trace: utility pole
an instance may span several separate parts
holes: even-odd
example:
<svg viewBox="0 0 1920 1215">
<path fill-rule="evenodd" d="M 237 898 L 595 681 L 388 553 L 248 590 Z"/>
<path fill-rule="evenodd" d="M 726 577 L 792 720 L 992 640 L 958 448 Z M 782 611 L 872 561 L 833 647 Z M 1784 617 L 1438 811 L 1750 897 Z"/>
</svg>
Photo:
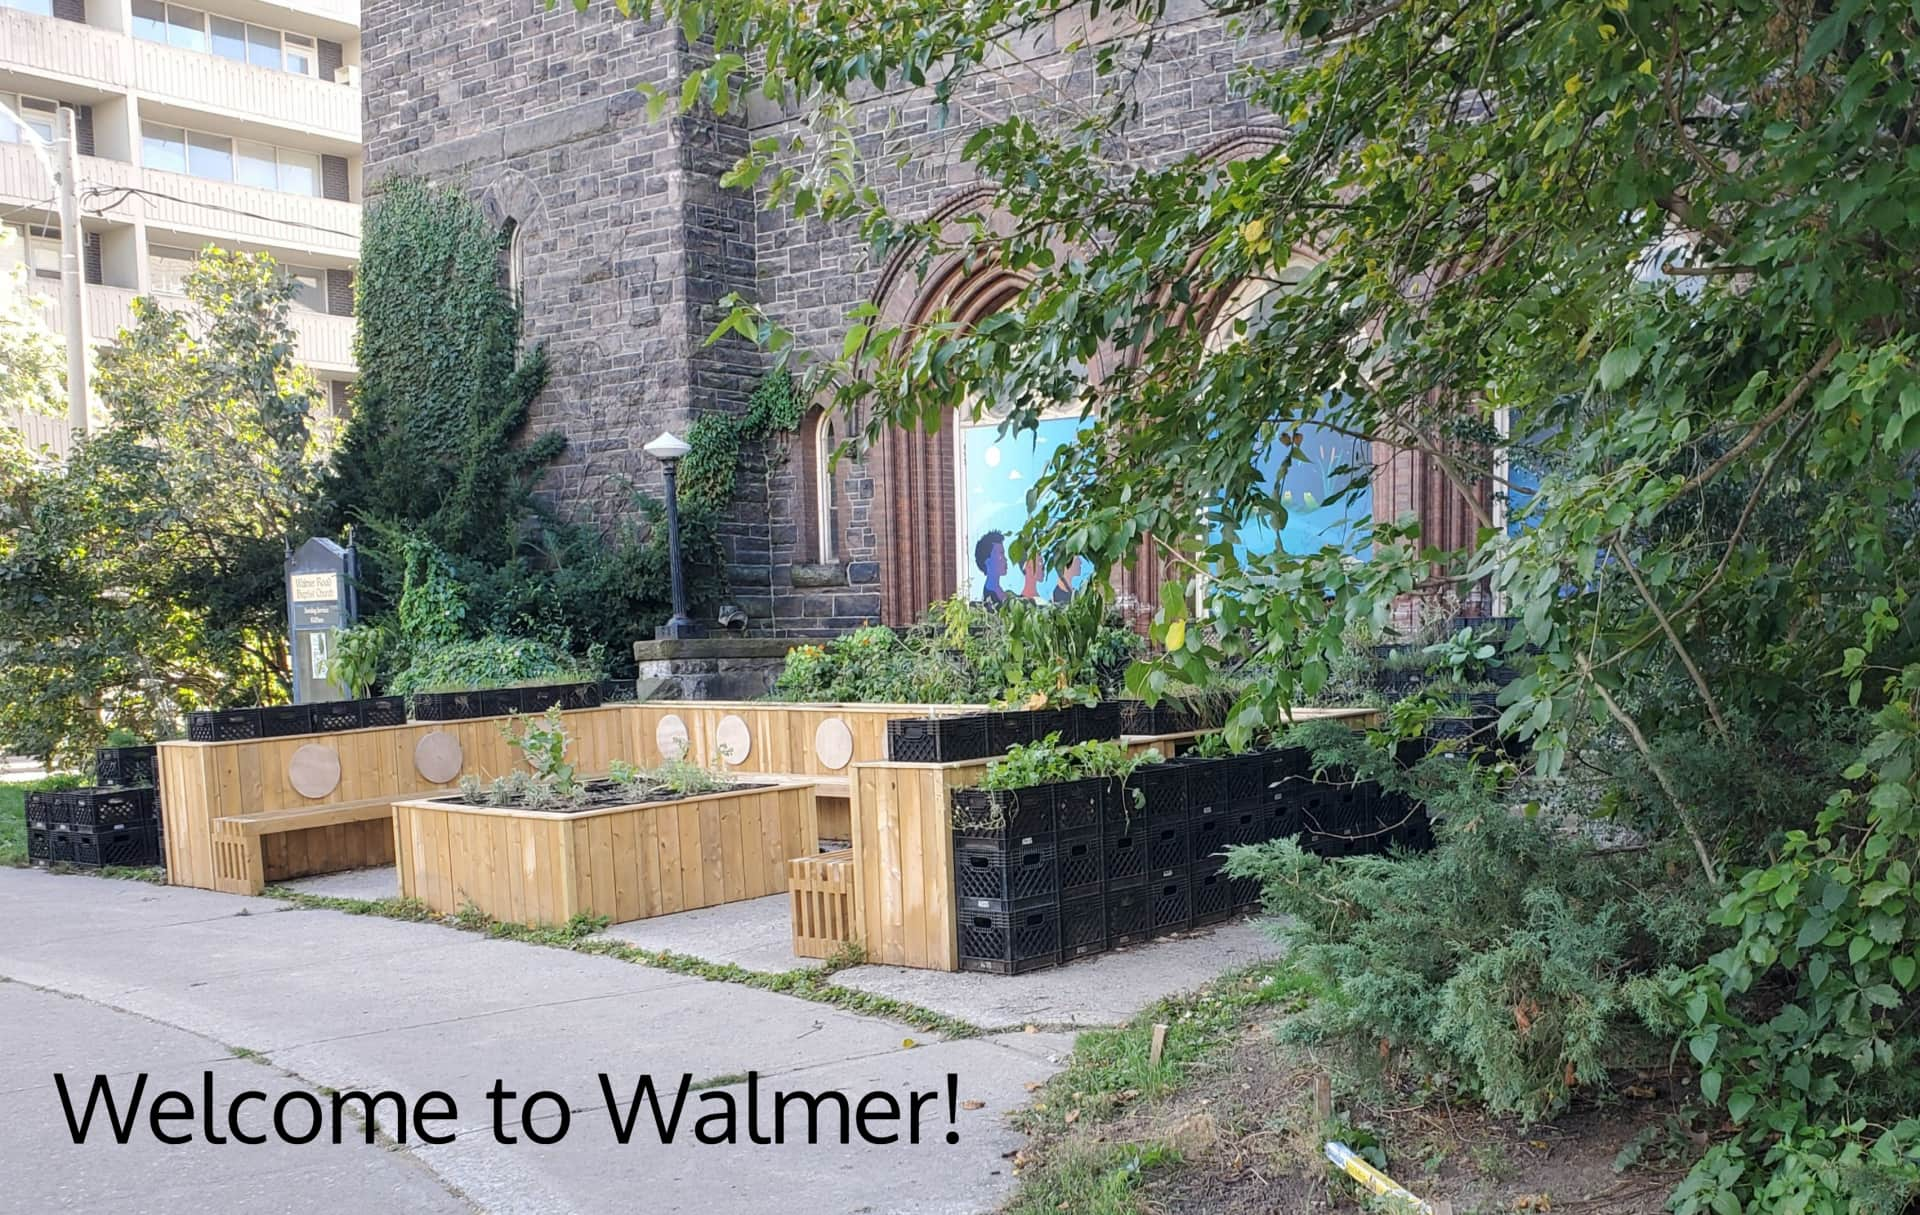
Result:
<svg viewBox="0 0 1920 1215">
<path fill-rule="evenodd" d="M 58 197 L 62 246 L 61 304 L 68 354 L 69 421 L 73 439 L 85 438 L 89 430 L 87 336 L 85 322 L 82 240 L 77 193 L 77 145 L 74 110 L 63 105 L 57 112 L 55 183 Z"/>
</svg>

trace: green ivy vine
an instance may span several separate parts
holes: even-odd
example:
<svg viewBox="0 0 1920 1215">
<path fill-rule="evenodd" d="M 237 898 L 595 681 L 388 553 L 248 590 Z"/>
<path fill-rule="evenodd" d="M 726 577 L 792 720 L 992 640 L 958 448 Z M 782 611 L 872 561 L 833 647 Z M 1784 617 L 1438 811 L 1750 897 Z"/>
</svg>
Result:
<svg viewBox="0 0 1920 1215">
<path fill-rule="evenodd" d="M 746 411 L 741 415 L 709 414 L 696 419 L 685 438 L 692 449 L 682 462 L 679 474 L 679 500 L 688 509 L 718 514 L 728 505 L 734 493 L 740 450 L 745 443 L 760 441 L 777 432 L 794 432 L 799 426 L 805 407 L 788 370 L 782 367 L 764 376 L 750 397 Z"/>
</svg>

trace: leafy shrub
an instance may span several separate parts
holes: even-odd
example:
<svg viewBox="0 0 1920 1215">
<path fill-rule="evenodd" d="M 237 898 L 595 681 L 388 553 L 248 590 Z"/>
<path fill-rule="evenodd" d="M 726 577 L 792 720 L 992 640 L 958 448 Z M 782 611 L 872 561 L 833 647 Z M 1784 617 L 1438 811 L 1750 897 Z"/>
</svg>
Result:
<svg viewBox="0 0 1920 1215">
<path fill-rule="evenodd" d="M 934 606 L 920 623 L 903 632 L 872 625 L 827 642 L 792 649 L 772 694 L 781 700 L 882 703 L 1001 703 L 1037 707 L 1048 704 L 1089 703 L 1119 693 L 1125 666 L 1143 650 L 1139 636 L 1107 619 L 1104 596 L 1096 592 L 1059 607 L 1014 602 L 997 611 L 957 596 Z"/>
<path fill-rule="evenodd" d="M 1362 1059 L 1388 1048 L 1394 1059 L 1452 1079 L 1492 1109 L 1535 1120 L 1562 1108 L 1575 1088 L 1602 1082 L 1609 1069 L 1664 1061 L 1656 975 L 1699 957 L 1705 932 L 1705 888 L 1670 876 L 1666 856 L 1644 848 L 1606 850 L 1575 818 L 1552 812 L 1527 813 L 1518 791 L 1500 789 L 1495 772 L 1470 764 L 1433 757 L 1401 776 L 1384 756 L 1370 774 L 1424 794 L 1437 819 L 1438 845 L 1429 854 L 1323 859 L 1288 841 L 1231 850 L 1229 871 L 1262 879 L 1265 909 L 1280 916 L 1274 929 L 1300 965 L 1326 982 L 1330 994 L 1293 1023 L 1292 1032 L 1308 1039 L 1344 1042 Z"/>
<path fill-rule="evenodd" d="M 469 640 L 459 640 L 420 652 L 411 664 L 388 680 L 387 689 L 395 694 L 508 687 L 522 684 L 580 682 L 601 678 L 592 664 L 585 665 L 554 646 L 529 639 L 492 636 Z"/>
</svg>

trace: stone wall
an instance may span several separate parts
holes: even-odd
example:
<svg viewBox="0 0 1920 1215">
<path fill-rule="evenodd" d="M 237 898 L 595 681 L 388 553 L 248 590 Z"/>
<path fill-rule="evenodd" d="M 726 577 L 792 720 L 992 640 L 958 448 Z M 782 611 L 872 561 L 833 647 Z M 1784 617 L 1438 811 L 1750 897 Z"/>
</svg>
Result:
<svg viewBox="0 0 1920 1215">
<path fill-rule="evenodd" d="M 713 411 L 739 412 L 765 366 L 757 351 L 735 338 L 707 347 L 719 300 L 731 291 L 753 297 L 812 353 L 838 353 L 849 309 L 887 289 L 909 311 L 917 288 L 909 273 L 889 281 L 853 231 L 760 208 L 752 195 L 717 184 L 750 139 L 793 133 L 793 116 L 757 111 L 738 123 L 699 118 L 649 124 L 634 85 L 642 80 L 675 89 L 693 61 L 679 33 L 620 18 L 599 2 L 586 14 L 498 0 L 368 0 L 363 9 L 367 179 L 408 172 L 463 184 L 499 219 L 520 226 L 527 337 L 548 344 L 554 376 L 535 408 L 534 429 L 562 429 L 571 443 L 541 491 L 565 513 L 610 525 L 630 515 L 633 492 L 659 493 L 659 468 L 639 450 L 652 435 Z M 836 471 L 843 513 L 831 560 L 821 560 L 809 427 L 742 453 L 735 504 L 722 529 L 733 595 L 760 634 L 791 636 L 841 632 L 876 618 L 900 619 L 957 583 L 950 469 L 936 437 L 891 469 L 877 451 Z M 968 85 L 959 121 L 941 122 L 926 90 L 897 90 L 869 100 L 857 111 L 863 167 L 894 209 L 916 219 L 962 207 L 979 188 L 958 152 L 984 116 L 1090 103 L 1101 87 L 1078 13 L 1038 32 L 1019 55 Z M 1268 119 L 1232 94 L 1234 69 L 1275 62 L 1290 51 L 1277 37 L 1238 37 L 1194 0 L 1176 0 L 1164 20 L 1155 62 L 1131 82 L 1137 115 L 1109 146 L 1116 175 L 1188 155 L 1229 156 L 1280 138 Z M 1429 478 L 1395 476 L 1382 500 L 1416 506 L 1433 495 Z M 1122 588 L 1150 600 L 1157 577 L 1147 568 Z"/>
</svg>

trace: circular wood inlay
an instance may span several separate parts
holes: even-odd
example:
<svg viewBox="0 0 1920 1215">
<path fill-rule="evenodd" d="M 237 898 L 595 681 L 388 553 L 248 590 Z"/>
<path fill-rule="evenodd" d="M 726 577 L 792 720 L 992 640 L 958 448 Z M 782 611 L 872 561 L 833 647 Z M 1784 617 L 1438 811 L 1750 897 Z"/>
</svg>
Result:
<svg viewBox="0 0 1920 1215">
<path fill-rule="evenodd" d="M 814 747 L 817 760 L 827 769 L 837 771 L 845 768 L 851 759 L 853 750 L 853 737 L 850 729 L 844 719 L 836 717 L 822 720 L 815 730 Z"/>
<path fill-rule="evenodd" d="M 738 766 L 748 758 L 752 749 L 752 740 L 748 725 L 741 717 L 735 714 L 728 714 L 720 720 L 715 729 L 715 744 L 719 757 L 730 766 Z"/>
<path fill-rule="evenodd" d="M 454 780 L 460 773 L 464 763 L 463 748 L 457 736 L 448 732 L 435 730 L 425 734 L 417 741 L 414 753 L 416 770 L 422 779 L 434 784 L 445 784 Z"/>
<path fill-rule="evenodd" d="M 684 757 L 690 745 L 689 733 L 685 721 L 676 714 L 670 713 L 660 719 L 656 728 L 656 744 L 664 759 L 672 760 Z"/>
<path fill-rule="evenodd" d="M 301 796 L 310 799 L 319 799 L 328 796 L 338 787 L 341 776 L 341 761 L 334 747 L 311 743 L 300 746 L 289 760 L 287 776 L 290 784 Z"/>
</svg>

